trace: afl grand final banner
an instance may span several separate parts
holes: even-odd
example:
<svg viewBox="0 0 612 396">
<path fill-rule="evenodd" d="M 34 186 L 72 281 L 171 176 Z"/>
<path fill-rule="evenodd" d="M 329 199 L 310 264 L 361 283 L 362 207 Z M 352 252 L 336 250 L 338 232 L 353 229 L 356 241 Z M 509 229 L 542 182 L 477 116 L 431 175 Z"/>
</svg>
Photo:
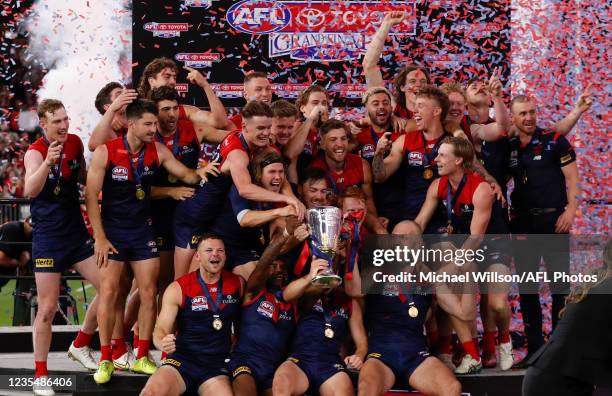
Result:
<svg viewBox="0 0 612 396">
<path fill-rule="evenodd" d="M 487 74 L 498 65 L 507 73 L 509 7 L 506 1 L 459 2 L 455 1 L 270 1 L 180 0 L 152 1 L 134 0 L 133 5 L 133 39 L 134 81 L 138 80 L 145 65 L 154 58 L 164 56 L 174 59 L 179 65 L 197 68 L 208 73 L 217 93 L 228 107 L 243 105 L 241 82 L 245 73 L 255 70 L 267 72 L 273 82 L 277 97 L 294 98 L 304 87 L 316 82 L 325 86 L 334 94 L 334 106 L 357 105 L 365 82 L 362 73 L 361 61 L 369 43 L 382 22 L 385 12 L 395 10 L 405 11 L 411 16 L 391 30 L 380 62 L 384 79 L 391 80 L 399 67 L 408 62 L 417 62 L 432 69 L 438 83 L 450 78 L 465 80 L 477 74 Z M 184 94 L 188 102 L 201 106 L 207 104 L 200 90 L 186 84 L 184 71 L 179 74 L 177 89 Z"/>
</svg>

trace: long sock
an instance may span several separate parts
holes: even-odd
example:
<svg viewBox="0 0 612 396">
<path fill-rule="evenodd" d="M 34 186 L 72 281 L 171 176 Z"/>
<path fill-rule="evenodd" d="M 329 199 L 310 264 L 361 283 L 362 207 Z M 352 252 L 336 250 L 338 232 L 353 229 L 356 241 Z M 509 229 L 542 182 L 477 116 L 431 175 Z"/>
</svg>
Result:
<svg viewBox="0 0 612 396">
<path fill-rule="evenodd" d="M 35 377 L 37 378 L 41 376 L 48 376 L 47 363 L 47 361 L 35 361 Z"/>
<path fill-rule="evenodd" d="M 477 353 L 480 354 L 479 347 L 479 341 L 477 337 L 476 337 L 472 339 L 476 348 Z"/>
<path fill-rule="evenodd" d="M 138 350 L 138 354 L 137 359 L 139 359 L 144 356 L 147 356 L 149 352 L 150 345 L 150 341 L 148 340 L 139 339 Z"/>
<path fill-rule="evenodd" d="M 483 354 L 494 354 L 495 352 L 495 345 L 496 331 L 485 331 L 485 332 L 483 336 L 483 344 L 482 346 Z"/>
<path fill-rule="evenodd" d="M 439 336 L 438 341 L 437 347 L 438 349 L 438 353 L 443 354 L 451 354 L 452 352 L 452 336 Z"/>
<path fill-rule="evenodd" d="M 139 344 L 139 338 L 137 333 L 134 333 L 133 338 L 133 348 L 138 348 Z"/>
<path fill-rule="evenodd" d="M 127 349 L 126 344 L 123 338 L 118 338 L 116 339 L 112 339 L 111 342 L 112 356 L 113 360 L 119 359 L 122 356 L 127 352 Z"/>
<path fill-rule="evenodd" d="M 502 343 L 507 343 L 511 342 L 511 340 L 509 330 L 505 330 L 507 331 L 503 331 L 499 332 L 499 342 Z"/>
<path fill-rule="evenodd" d="M 161 355 L 161 361 L 164 361 L 165 360 L 167 356 L 166 352 L 162 352 Z"/>
<path fill-rule="evenodd" d="M 477 347 L 473 340 L 465 342 L 462 343 L 464 351 L 472 356 L 473 359 L 478 361 L 480 358 Z"/>
<path fill-rule="evenodd" d="M 111 361 L 112 359 L 112 352 L 111 345 L 101 345 L 101 354 L 100 361 L 102 361 L 106 360 Z"/>
<path fill-rule="evenodd" d="M 77 348 L 86 347 L 84 346 L 89 346 L 92 338 L 93 334 L 87 334 L 80 330 L 77 335 L 77 336 L 73 342 L 74 346 Z"/>
</svg>

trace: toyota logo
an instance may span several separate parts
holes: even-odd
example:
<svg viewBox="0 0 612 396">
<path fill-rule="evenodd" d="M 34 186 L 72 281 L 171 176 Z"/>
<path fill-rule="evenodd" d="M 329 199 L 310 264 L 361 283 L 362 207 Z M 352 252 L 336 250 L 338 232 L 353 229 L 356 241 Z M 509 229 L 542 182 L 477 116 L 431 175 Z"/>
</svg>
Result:
<svg viewBox="0 0 612 396">
<path fill-rule="evenodd" d="M 299 13 L 296 20 L 300 25 L 304 25 L 310 27 L 308 28 L 313 28 L 317 27 L 321 25 L 325 22 L 325 18 L 324 14 L 321 10 L 310 8 L 303 8 Z"/>
</svg>

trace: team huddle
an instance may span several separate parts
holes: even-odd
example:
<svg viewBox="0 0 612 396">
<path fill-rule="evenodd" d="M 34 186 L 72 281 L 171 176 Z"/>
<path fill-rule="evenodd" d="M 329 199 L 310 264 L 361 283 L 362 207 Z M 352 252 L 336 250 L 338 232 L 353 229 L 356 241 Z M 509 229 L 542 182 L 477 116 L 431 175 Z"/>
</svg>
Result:
<svg viewBox="0 0 612 396">
<path fill-rule="evenodd" d="M 34 326 L 34 354 L 37 378 L 47 376 L 47 360 L 62 271 L 72 266 L 98 290 L 68 355 L 93 371 L 96 384 L 109 383 L 115 369 L 151 375 L 141 395 L 177 395 L 188 391 L 206 395 L 296 395 L 312 392 L 324 395 L 353 395 L 356 389 L 347 371 L 357 372 L 358 395 L 380 395 L 399 384 L 432 395 L 459 395 L 462 389 L 454 374 L 475 374 L 485 367 L 507 370 L 513 366 L 508 290 L 495 285 L 481 285 L 480 308 L 484 333 L 479 347 L 476 320 L 478 286 L 470 284 L 452 294 L 444 284 L 384 288 L 382 295 L 362 291 L 358 246 L 367 234 L 421 235 L 426 234 L 504 235 L 569 233 L 579 203 L 578 172 L 575 152 L 565 137 L 592 103 L 588 90 L 581 95 L 574 110 L 548 130 L 537 126 L 537 106 L 531 97 L 517 94 L 506 108 L 499 73 L 467 82 L 466 88 L 455 82 L 435 87 L 427 70 L 415 65 L 404 65 L 394 80 L 392 92 L 385 88 L 378 62 L 391 27 L 407 17 L 401 12 L 390 12 L 373 39 L 362 62 L 368 86 L 362 97 L 365 119 L 346 121 L 329 117 L 330 95 L 323 86 L 311 85 L 294 102 L 275 100 L 267 74 L 256 72 L 245 75 L 244 96 L 247 102 L 238 115 L 230 117 L 203 74 L 189 67 L 187 79 L 204 90 L 211 111 L 183 104 L 174 87 L 179 69 L 171 59 L 158 58 L 146 66 L 137 92 L 112 81 L 99 92 L 95 104 L 102 116 L 87 144 L 93 155 L 87 170 L 82 141 L 69 132 L 69 118 L 61 100 L 42 99 L 37 110 L 44 136 L 32 145 L 25 156 L 25 194 L 32 198 L 33 252 L 39 306 Z M 311 281 L 331 264 L 310 242 L 310 230 L 304 219 L 308 209 L 335 205 L 343 211 L 342 240 L 332 265 L 344 282 L 335 289 L 317 287 Z M 491 242 L 482 269 L 508 274 L 513 258 L 518 272 L 534 270 L 549 253 L 542 245 L 511 252 L 503 237 Z M 538 295 L 520 294 L 530 355 L 543 344 L 541 308 Z M 86 209 L 94 238 L 88 233 L 79 205 L 79 184 L 85 185 Z M 89 344 L 97 328 L 102 352 L 98 363 L 93 359 Z M 562 284 L 553 298 L 553 324 L 564 304 Z M 151 343 L 163 352 L 160 364 L 150 354 Z M 51 388 L 35 386 L 35 395 L 53 395 Z M 131 331 L 134 335 L 133 350 L 124 340 Z M 467 238 L 461 248 L 470 247 L 478 239 Z M 506 187 L 510 179 L 514 182 L 511 197 Z M 453 330 L 459 342 L 453 345 Z"/>
</svg>

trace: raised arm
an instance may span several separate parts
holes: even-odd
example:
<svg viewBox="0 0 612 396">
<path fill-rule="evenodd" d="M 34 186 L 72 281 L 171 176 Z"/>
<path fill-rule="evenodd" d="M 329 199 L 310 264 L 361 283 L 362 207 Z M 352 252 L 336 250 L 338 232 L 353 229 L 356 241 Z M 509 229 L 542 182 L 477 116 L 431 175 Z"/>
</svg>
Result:
<svg viewBox="0 0 612 396">
<path fill-rule="evenodd" d="M 229 123 L 228 121 L 226 109 L 211 87 L 206 78 L 197 70 L 189 67 L 184 67 L 184 69 L 188 71 L 187 80 L 194 84 L 199 86 L 204 91 L 210 107 L 210 112 L 201 110 L 194 106 L 184 106 L 186 110 L 189 119 L 195 123 L 205 123 L 215 128 L 226 129 Z"/>
<path fill-rule="evenodd" d="M 327 111 L 327 106 L 319 105 L 314 107 L 306 119 L 297 129 L 294 135 L 283 149 L 283 154 L 288 158 L 292 160 L 298 157 L 303 150 L 309 133 L 312 128 L 316 124 L 323 113 Z"/>
<path fill-rule="evenodd" d="M 174 329 L 176 318 L 181 304 L 182 296 L 182 292 L 180 286 L 177 282 L 172 282 L 166 290 L 163 296 L 162 305 L 153 333 L 153 342 L 156 348 L 167 354 L 173 353 L 176 349 Z"/>
<path fill-rule="evenodd" d="M 291 282 L 283 291 L 283 299 L 288 302 L 297 300 L 305 294 L 309 290 L 317 287 L 312 285 L 312 281 L 318 273 L 328 268 L 328 264 L 326 260 L 322 259 L 313 259 L 311 263 L 310 272 L 306 275 Z"/>
<path fill-rule="evenodd" d="M 136 91 L 132 89 L 124 89 L 120 95 L 113 101 L 100 120 L 92 132 L 88 142 L 88 149 L 93 152 L 96 148 L 104 143 L 117 137 L 117 135 L 113 129 L 113 119 L 117 113 L 124 110 L 127 105 L 137 98 L 138 95 Z"/>
<path fill-rule="evenodd" d="M 402 22 L 407 17 L 407 13 L 399 11 L 393 11 L 387 13 L 380 27 L 374 36 L 368 47 L 362 63 L 366 80 L 367 87 L 385 86 L 382 76 L 378 63 L 384 48 L 385 42 L 392 27 Z"/>
<path fill-rule="evenodd" d="M 248 280 L 246 284 L 245 297 L 245 303 L 249 302 L 265 287 L 266 281 L 269 275 L 269 267 L 279 255 L 282 247 L 288 238 L 288 236 L 282 235 L 280 237 L 272 240 L 262 254 L 261 258 L 259 259 L 255 268 Z"/>
<path fill-rule="evenodd" d="M 487 88 L 492 98 L 495 115 L 495 122 L 487 124 L 473 124 L 470 129 L 472 136 L 482 141 L 492 141 L 496 140 L 504 133 L 508 133 L 512 125 L 510 117 L 502 97 L 503 91 L 503 85 L 500 79 L 500 73 L 499 68 L 495 68 L 488 82 Z"/>
<path fill-rule="evenodd" d="M 556 132 L 562 135 L 566 135 L 570 132 L 581 117 L 585 112 L 589 110 L 593 102 L 592 96 L 590 92 L 592 84 L 589 84 L 582 94 L 579 97 L 577 102 L 575 106 L 566 117 L 554 124 L 551 129 Z"/>
<path fill-rule="evenodd" d="M 362 190 L 364 191 L 366 198 L 367 215 L 365 223 L 368 228 L 373 231 L 377 234 L 386 234 L 388 233 L 386 229 L 380 222 L 378 218 L 376 207 L 374 201 L 373 194 L 372 179 L 372 175 L 369 163 L 365 160 L 362 159 L 362 163 L 364 178 L 364 182 L 362 186 Z"/>
</svg>

